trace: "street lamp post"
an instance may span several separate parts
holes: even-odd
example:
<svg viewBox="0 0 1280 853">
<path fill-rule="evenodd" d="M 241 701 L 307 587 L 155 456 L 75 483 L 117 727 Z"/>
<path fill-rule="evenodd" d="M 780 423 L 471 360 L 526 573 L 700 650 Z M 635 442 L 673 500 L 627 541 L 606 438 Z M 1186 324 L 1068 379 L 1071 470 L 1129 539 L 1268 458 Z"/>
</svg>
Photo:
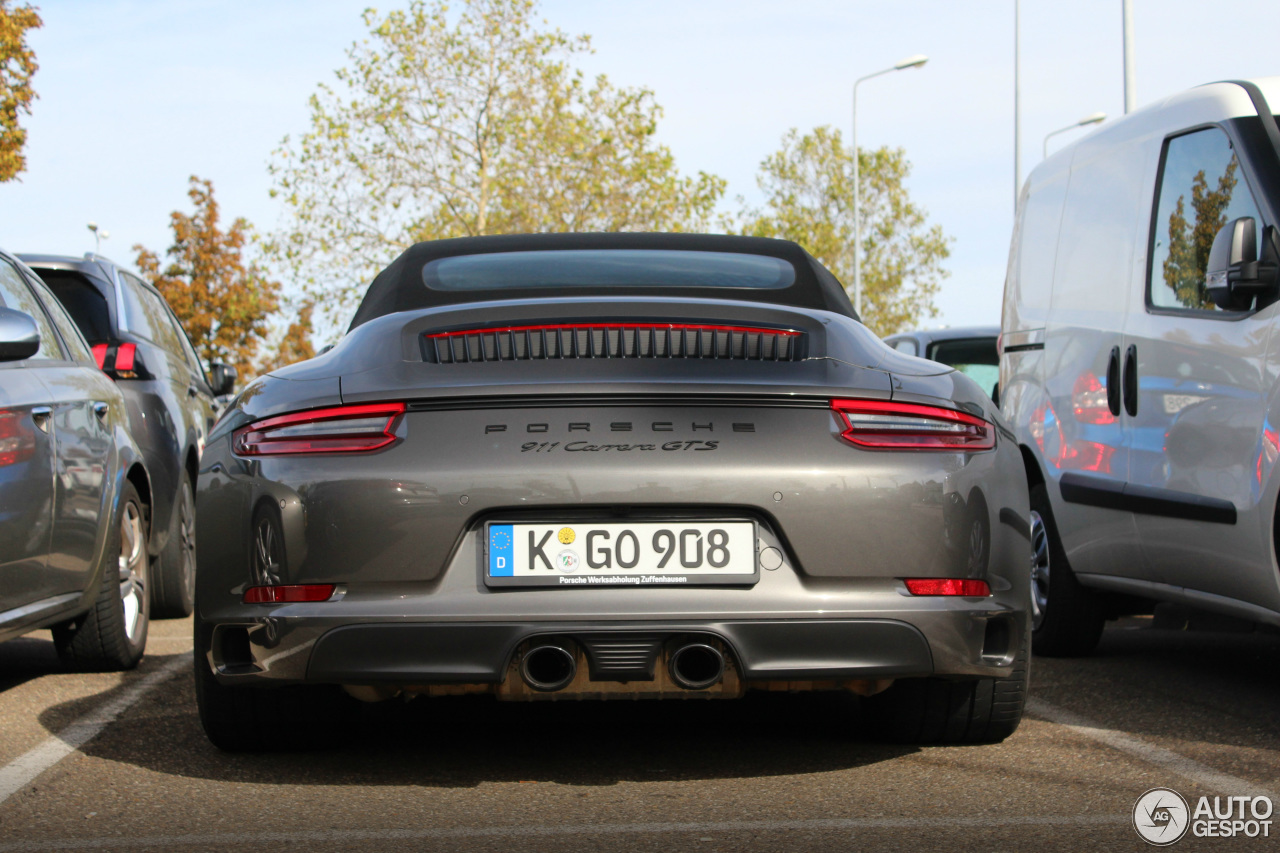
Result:
<svg viewBox="0 0 1280 853">
<path fill-rule="evenodd" d="M 1049 133 L 1044 137 L 1043 155 L 1047 159 L 1047 145 L 1050 138 L 1062 133 L 1073 129 L 1103 122 L 1107 117 L 1104 112 L 1097 112 L 1081 119 L 1077 122 Z"/>
<path fill-rule="evenodd" d="M 860 204 L 859 169 L 859 162 L 857 140 L 857 88 L 862 82 L 892 72 L 914 67 L 922 67 L 928 60 L 927 56 L 917 54 L 900 61 L 893 66 L 857 79 L 853 87 L 852 112 L 853 196 L 853 216 L 854 226 L 853 249 L 854 285 L 854 304 L 856 313 L 862 317 L 862 293 L 860 275 L 860 229 L 859 208 Z"/>
<path fill-rule="evenodd" d="M 95 254 L 98 254 L 100 247 L 100 240 L 109 238 L 109 232 L 104 229 L 100 229 L 96 222 L 89 222 L 87 225 L 88 229 L 95 235 Z"/>
</svg>

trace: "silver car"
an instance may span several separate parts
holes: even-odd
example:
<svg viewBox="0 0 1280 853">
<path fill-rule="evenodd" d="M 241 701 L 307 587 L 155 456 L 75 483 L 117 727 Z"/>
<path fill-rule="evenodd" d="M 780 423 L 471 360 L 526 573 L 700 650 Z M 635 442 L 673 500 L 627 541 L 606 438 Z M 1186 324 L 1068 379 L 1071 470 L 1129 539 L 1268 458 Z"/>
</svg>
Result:
<svg viewBox="0 0 1280 853">
<path fill-rule="evenodd" d="M 354 700 L 484 693 L 503 700 L 734 698 L 749 690 L 849 690 L 864 697 L 865 719 L 881 736 L 915 742 L 989 742 L 1004 739 L 1018 726 L 1027 689 L 1029 510 L 1021 457 L 984 390 L 951 368 L 897 354 L 858 322 L 837 279 L 794 243 L 753 238 L 652 234 L 474 237 L 412 246 L 373 281 L 343 341 L 328 353 L 256 380 L 238 397 L 210 434 L 198 480 L 197 693 L 204 730 L 220 748 L 253 750 L 330 738 Z"/>
<path fill-rule="evenodd" d="M 99 369 L 91 350 L 57 300 L 28 268 L 12 256 L 0 251 L 0 642 L 39 628 L 51 628 L 62 663 L 72 669 L 124 669 L 134 667 L 143 655 L 149 624 L 149 558 L 150 482 L 140 453 L 129 433 L 124 398 L 114 382 Z"/>
</svg>

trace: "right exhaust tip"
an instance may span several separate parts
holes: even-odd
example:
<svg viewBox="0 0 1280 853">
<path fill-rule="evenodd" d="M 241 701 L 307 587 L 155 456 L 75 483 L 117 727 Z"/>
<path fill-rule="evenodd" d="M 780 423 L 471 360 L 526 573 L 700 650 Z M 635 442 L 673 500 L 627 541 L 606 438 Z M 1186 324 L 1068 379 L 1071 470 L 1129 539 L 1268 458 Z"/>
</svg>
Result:
<svg viewBox="0 0 1280 853">
<path fill-rule="evenodd" d="M 724 656 L 717 648 L 705 643 L 689 643 L 678 648 L 671 654 L 668 666 L 672 680 L 679 686 L 688 690 L 704 690 L 716 684 L 723 678 L 725 666 Z"/>
<path fill-rule="evenodd" d="M 568 686 L 576 677 L 577 663 L 575 652 L 564 645 L 548 643 L 531 648 L 524 654 L 520 668 L 522 680 L 532 689 L 542 692 L 553 692 L 561 690 Z"/>
</svg>

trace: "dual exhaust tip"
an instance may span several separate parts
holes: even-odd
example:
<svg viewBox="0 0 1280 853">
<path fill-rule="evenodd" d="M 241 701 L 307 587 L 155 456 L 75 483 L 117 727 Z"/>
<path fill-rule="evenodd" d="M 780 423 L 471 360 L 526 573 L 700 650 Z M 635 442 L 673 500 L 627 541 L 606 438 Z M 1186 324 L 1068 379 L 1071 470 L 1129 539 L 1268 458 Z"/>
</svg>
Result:
<svg viewBox="0 0 1280 853">
<path fill-rule="evenodd" d="M 546 642 L 534 646 L 524 654 L 520 666 L 521 679 L 532 689 L 541 692 L 555 692 L 563 689 L 573 682 L 577 674 L 577 656 L 575 644 L 568 642 Z M 723 676 L 725 668 L 724 655 L 719 649 L 705 642 L 689 642 L 678 647 L 669 655 L 668 670 L 672 681 L 680 687 L 689 690 L 703 690 L 717 684 Z"/>
</svg>

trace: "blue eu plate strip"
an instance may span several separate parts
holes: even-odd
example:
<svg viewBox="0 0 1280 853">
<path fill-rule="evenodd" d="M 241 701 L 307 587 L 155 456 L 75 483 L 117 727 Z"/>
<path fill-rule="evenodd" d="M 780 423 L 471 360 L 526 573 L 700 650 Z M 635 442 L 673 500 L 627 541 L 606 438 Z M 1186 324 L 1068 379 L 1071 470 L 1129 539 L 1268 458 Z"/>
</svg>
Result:
<svg viewBox="0 0 1280 853">
<path fill-rule="evenodd" d="M 513 525 L 490 525 L 489 530 L 489 576 L 494 577 L 508 577 L 513 576 Z"/>
</svg>

